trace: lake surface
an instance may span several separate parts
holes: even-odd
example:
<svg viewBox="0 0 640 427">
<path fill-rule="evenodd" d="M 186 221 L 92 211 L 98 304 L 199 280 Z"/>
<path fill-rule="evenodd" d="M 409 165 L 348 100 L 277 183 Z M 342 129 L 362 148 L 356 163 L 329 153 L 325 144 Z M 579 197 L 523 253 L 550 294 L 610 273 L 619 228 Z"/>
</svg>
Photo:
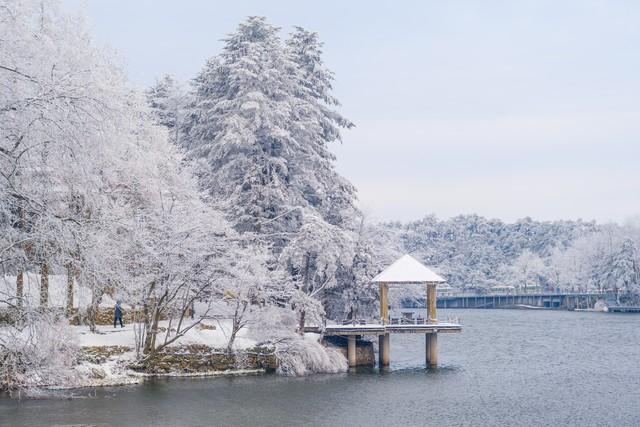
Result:
<svg viewBox="0 0 640 427">
<path fill-rule="evenodd" d="M 432 370 L 424 369 L 424 335 L 411 334 L 391 335 L 391 368 L 385 372 L 374 370 L 335 375 L 319 375 L 301 378 L 284 378 L 273 375 L 227 378 L 157 380 L 136 386 L 76 391 L 77 399 L 13 400 L 0 397 L 0 426 L 90 425 L 107 426 L 147 426 L 314 425 L 383 426 L 387 425 L 484 426 L 578 425 L 583 426 L 621 425 L 640 426 L 640 315 L 632 315 L 555 311 L 495 310 L 440 310 L 439 317 L 458 316 L 465 327 L 462 334 L 443 334 L 439 336 L 440 366 Z"/>
</svg>

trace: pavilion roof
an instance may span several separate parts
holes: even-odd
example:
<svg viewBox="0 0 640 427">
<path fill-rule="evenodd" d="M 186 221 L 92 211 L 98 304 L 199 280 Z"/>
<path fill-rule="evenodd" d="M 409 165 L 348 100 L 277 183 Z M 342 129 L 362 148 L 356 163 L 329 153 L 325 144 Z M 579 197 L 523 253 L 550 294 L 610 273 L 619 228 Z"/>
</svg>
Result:
<svg viewBox="0 0 640 427">
<path fill-rule="evenodd" d="M 432 271 L 410 255 L 406 254 L 397 260 L 372 279 L 373 283 L 401 284 L 445 283 L 445 281 L 442 277 Z"/>
</svg>

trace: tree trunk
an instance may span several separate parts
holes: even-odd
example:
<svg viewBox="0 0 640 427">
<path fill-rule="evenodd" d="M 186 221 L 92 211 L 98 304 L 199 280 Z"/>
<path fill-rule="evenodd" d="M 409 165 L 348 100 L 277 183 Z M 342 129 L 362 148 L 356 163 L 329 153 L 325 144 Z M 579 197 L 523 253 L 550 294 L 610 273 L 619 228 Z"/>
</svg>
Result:
<svg viewBox="0 0 640 427">
<path fill-rule="evenodd" d="M 231 334 L 228 342 L 227 349 L 227 353 L 232 353 L 233 345 L 238 331 L 235 324 L 235 319 L 234 321 L 234 325 L 233 325 Z"/>
<path fill-rule="evenodd" d="M 227 353 L 231 353 L 236 336 L 240 328 L 239 323 L 240 325 L 240 320 L 241 316 L 243 316 L 246 309 L 246 305 L 244 305 L 241 314 L 240 311 L 240 305 L 242 304 L 239 300 L 235 300 L 235 308 L 234 315 L 232 323 L 232 329 L 230 337 L 228 342 L 227 349 Z"/>
<path fill-rule="evenodd" d="M 156 310 L 154 314 L 153 330 L 153 334 L 151 342 L 151 351 L 155 353 L 156 346 L 156 342 L 158 331 L 158 327 L 160 315 L 160 311 Z"/>
<path fill-rule="evenodd" d="M 74 270 L 70 262 L 67 266 L 67 290 L 66 311 L 66 315 L 68 319 L 72 316 L 73 306 L 74 282 Z"/>
<path fill-rule="evenodd" d="M 48 265 L 45 261 L 41 267 L 41 276 L 40 299 L 40 307 L 43 308 L 48 306 L 49 288 L 49 269 Z"/>
<path fill-rule="evenodd" d="M 92 292 L 91 304 L 87 310 L 87 314 L 90 330 L 93 334 L 96 330 L 96 321 L 98 305 L 99 305 L 98 298 L 95 288 L 93 287 Z"/>
<path fill-rule="evenodd" d="M 157 304 L 154 304 L 154 309 L 152 315 L 151 313 L 152 318 L 147 328 L 144 345 L 143 352 L 145 354 L 151 355 L 155 352 L 155 348 L 156 338 L 158 331 L 158 326 L 160 315 L 160 311 Z"/>
<path fill-rule="evenodd" d="M 146 331 L 144 344 L 143 349 L 143 354 L 147 355 L 150 354 L 152 346 L 151 344 L 153 337 L 154 332 L 153 329 L 152 325 L 152 321 L 148 326 Z"/>
<path fill-rule="evenodd" d="M 165 298 L 163 297 L 159 300 L 152 298 L 151 305 L 151 312 L 147 311 L 147 316 L 145 316 L 145 322 L 147 322 L 147 332 L 145 335 L 144 346 L 142 352 L 149 355 L 153 354 L 156 349 L 156 337 L 158 334 L 158 323 L 160 320 L 160 311 L 161 301 Z"/>
<path fill-rule="evenodd" d="M 298 332 L 300 335 L 304 335 L 305 323 L 306 312 L 304 310 L 300 312 L 298 331 Z"/>
<path fill-rule="evenodd" d="M 23 308 L 24 281 L 24 275 L 23 271 L 19 271 L 17 274 L 16 281 L 16 300 L 17 298 L 16 305 L 19 311 Z"/>
</svg>

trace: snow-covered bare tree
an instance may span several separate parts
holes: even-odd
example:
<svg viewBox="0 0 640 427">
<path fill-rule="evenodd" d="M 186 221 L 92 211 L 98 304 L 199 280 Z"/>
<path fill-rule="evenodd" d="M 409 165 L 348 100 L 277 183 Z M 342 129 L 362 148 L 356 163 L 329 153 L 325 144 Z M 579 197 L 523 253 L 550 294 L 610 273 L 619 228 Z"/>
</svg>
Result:
<svg viewBox="0 0 640 427">
<path fill-rule="evenodd" d="M 518 257 L 508 269 L 509 284 L 510 284 L 526 293 L 532 289 L 539 288 L 546 273 L 546 267 L 542 259 L 537 255 L 525 249 Z"/>
<path fill-rule="evenodd" d="M 273 280 L 272 274 L 267 269 L 267 253 L 259 247 L 253 246 L 251 241 L 247 241 L 240 236 L 239 244 L 229 250 L 229 264 L 233 271 L 225 280 L 221 288 L 223 301 L 228 305 L 231 325 L 227 326 L 222 322 L 217 322 L 227 337 L 227 352 L 232 352 L 236 338 L 241 331 L 251 326 L 262 331 L 261 319 L 264 312 L 273 306 L 274 302 L 284 294 L 281 285 L 281 281 Z"/>
<path fill-rule="evenodd" d="M 299 315 L 299 332 L 303 334 L 305 322 L 307 318 L 318 323 L 324 312 L 320 304 L 314 303 L 314 299 L 318 300 L 324 290 L 329 290 L 337 285 L 339 267 L 350 266 L 354 257 L 353 251 L 354 247 L 353 235 L 338 227 L 330 224 L 317 215 L 310 212 L 304 218 L 304 223 L 280 255 L 281 259 L 280 263 L 284 265 L 293 281 L 292 305 Z"/>
<path fill-rule="evenodd" d="M 180 337 L 207 315 L 206 309 L 192 320 L 186 314 L 196 300 L 205 304 L 217 296 L 221 281 L 236 279 L 235 269 L 243 249 L 239 237 L 223 216 L 206 202 L 178 148 L 169 141 L 168 130 L 154 123 L 157 119 L 148 108 L 142 95 L 131 90 L 122 72 L 108 54 L 93 47 L 81 20 L 66 16 L 57 5 L 35 1 L 8 1 L 1 3 L 0 48 L 0 162 L 0 260 L 3 275 L 11 272 L 17 276 L 16 291 L 6 302 L 24 311 L 14 328 L 29 328 L 41 321 L 37 315 L 48 316 L 55 314 L 37 307 L 24 307 L 20 298 L 21 273 L 28 270 L 43 271 L 41 306 L 47 303 L 46 272 L 71 272 L 92 294 L 88 320 L 93 328 L 93 317 L 104 294 L 125 300 L 132 308 L 140 325 L 140 348 L 148 354 L 156 352 Z M 264 277 L 261 258 L 249 256 L 255 277 Z M 164 335 L 159 337 L 158 320 L 165 317 L 170 323 Z M 0 347 L 5 345 L 12 333 L 0 336 Z"/>
<path fill-rule="evenodd" d="M 36 331 L 31 336 L 38 338 L 36 343 L 28 340 L 17 351 L 23 352 L 23 362 L 28 363 L 31 345 L 53 348 L 70 348 L 34 361 L 45 371 L 47 362 L 52 367 L 70 363 L 73 356 L 72 346 L 64 346 L 69 341 L 65 330 L 59 330 L 45 341 L 38 331 L 41 325 L 54 323 L 63 327 L 54 313 L 44 309 L 48 302 L 48 273 L 71 268 L 83 255 L 80 249 L 91 246 L 92 229 L 106 217 L 108 209 L 102 210 L 105 195 L 100 191 L 111 178 L 110 169 L 120 154 L 125 157 L 124 143 L 118 124 L 120 106 L 127 100 L 128 90 L 124 90 L 122 73 L 112 66 L 111 59 L 93 48 L 80 20 L 64 15 L 57 5 L 38 1 L 6 1 L 0 5 L 0 123 L 0 260 L 2 273 L 13 272 L 17 276 L 16 291 L 10 302 L 20 311 L 18 318 L 0 339 L 2 346 L 9 345 L 13 331 Z M 42 273 L 40 307 L 28 306 L 28 299 L 22 299 L 23 272 L 34 270 Z M 101 271 L 96 272 L 104 280 Z"/>
</svg>

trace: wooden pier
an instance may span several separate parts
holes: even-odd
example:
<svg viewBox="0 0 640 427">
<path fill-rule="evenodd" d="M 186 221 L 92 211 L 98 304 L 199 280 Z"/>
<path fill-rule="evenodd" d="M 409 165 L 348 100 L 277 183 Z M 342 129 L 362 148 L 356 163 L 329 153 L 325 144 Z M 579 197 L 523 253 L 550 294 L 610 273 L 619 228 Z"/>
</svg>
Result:
<svg viewBox="0 0 640 427">
<path fill-rule="evenodd" d="M 351 324 L 345 325 L 327 325 L 324 329 L 324 334 L 331 336 L 335 335 L 338 336 L 364 335 L 377 336 L 389 333 L 436 333 L 461 332 L 461 325 L 453 323 L 443 323 L 433 324 L 398 324 L 394 325 L 386 324 L 373 324 L 355 325 Z M 319 332 L 319 327 L 305 328 L 305 332 Z"/>
<path fill-rule="evenodd" d="M 383 324 L 345 325 L 329 325 L 324 328 L 324 336 L 342 336 L 348 338 L 348 342 L 347 353 L 350 367 L 356 367 L 356 362 L 355 358 L 356 350 L 356 339 L 363 336 L 378 336 L 379 344 L 379 355 L 378 360 L 380 366 L 387 366 L 390 362 L 390 334 L 419 333 L 424 333 L 426 342 L 426 363 L 430 366 L 436 366 L 438 358 L 437 351 L 437 335 L 441 333 L 457 333 L 462 332 L 462 325 L 451 323 L 439 322 L 431 324 L 399 324 L 395 325 Z M 307 327 L 304 332 L 320 332 L 320 328 L 316 327 Z"/>
<path fill-rule="evenodd" d="M 436 287 L 438 283 L 445 283 L 443 279 L 409 255 L 405 255 L 374 278 L 371 282 L 380 284 L 380 323 L 376 323 L 332 325 L 327 325 L 324 329 L 325 336 L 343 336 L 348 338 L 347 349 L 349 367 L 356 367 L 356 340 L 358 336 L 378 336 L 378 363 L 381 368 L 390 365 L 391 344 L 390 335 L 394 333 L 420 333 L 425 334 L 425 357 L 426 365 L 430 367 L 437 367 L 438 359 L 437 339 L 439 333 L 458 333 L 462 331 L 462 326 L 458 324 L 437 321 L 437 304 Z M 426 284 L 427 318 L 421 320 L 417 319 L 409 323 L 391 324 L 389 316 L 389 308 L 388 293 L 390 285 L 405 285 L 408 284 Z M 307 331 L 319 332 L 319 328 L 315 330 L 306 327 Z"/>
</svg>

